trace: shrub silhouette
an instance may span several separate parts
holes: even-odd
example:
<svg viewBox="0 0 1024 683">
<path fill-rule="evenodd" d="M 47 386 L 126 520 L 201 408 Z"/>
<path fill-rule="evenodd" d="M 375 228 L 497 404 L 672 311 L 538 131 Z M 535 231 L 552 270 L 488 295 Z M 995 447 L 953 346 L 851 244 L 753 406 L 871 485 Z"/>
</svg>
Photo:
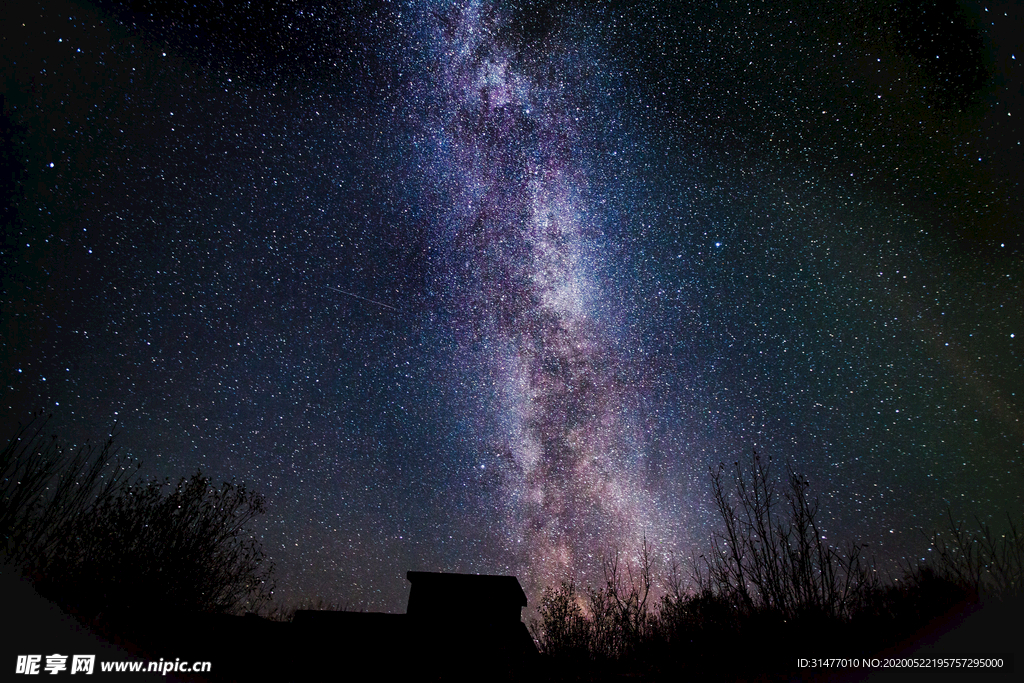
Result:
<svg viewBox="0 0 1024 683">
<path fill-rule="evenodd" d="M 72 528 L 72 536 L 51 555 L 41 569 L 40 592 L 65 598 L 80 614 L 91 617 L 103 611 L 168 610 L 224 613 L 258 609 L 269 597 L 270 586 L 262 566 L 265 557 L 257 542 L 245 538 L 244 529 L 255 516 L 264 511 L 262 498 L 243 487 L 225 482 L 219 490 L 212 486 L 209 479 L 198 472 L 188 479 L 182 478 L 171 492 L 163 493 L 167 484 L 152 481 L 127 487 L 117 495 L 101 500 Z"/>
<path fill-rule="evenodd" d="M 543 652 L 562 662 L 582 665 L 587 662 L 614 663 L 633 663 L 644 657 L 657 638 L 658 622 L 650 603 L 653 585 L 653 563 L 650 546 L 644 538 L 636 563 L 624 562 L 618 552 L 603 561 L 604 585 L 600 588 L 578 588 L 574 582 L 564 582 L 556 589 L 544 590 L 538 612 L 541 617 L 530 624 L 533 634 Z"/>
<path fill-rule="evenodd" d="M 531 630 L 544 653 L 564 660 L 578 660 L 590 658 L 593 647 L 591 641 L 591 622 L 583 613 L 584 594 L 580 592 L 574 582 L 564 580 L 558 588 L 545 588 L 538 611 L 541 617 L 531 623 Z"/>
<path fill-rule="evenodd" d="M 247 536 L 246 527 L 264 508 L 263 498 L 242 485 L 225 483 L 218 489 L 200 472 L 170 488 L 168 482 L 141 481 L 128 459 L 116 457 L 111 438 L 102 449 L 84 447 L 71 456 L 56 438 L 44 438 L 41 428 L 31 433 L 22 428 L 0 456 L 4 476 L 0 512 L 4 541 L 4 561 L 18 566 L 32 579 L 40 593 L 87 620 L 124 616 L 140 611 L 196 611 L 224 613 L 254 610 L 270 599 L 270 571 L 258 542 Z"/>
<path fill-rule="evenodd" d="M 113 445 L 113 435 L 99 448 L 87 443 L 73 452 L 56 437 L 43 434 L 49 420 L 38 413 L 29 423 L 19 429 L 0 453 L 0 562 L 14 566 L 38 565 L 71 535 L 70 529 L 96 502 L 113 498 L 130 483 L 139 468 L 130 458 L 119 456 Z"/>
</svg>

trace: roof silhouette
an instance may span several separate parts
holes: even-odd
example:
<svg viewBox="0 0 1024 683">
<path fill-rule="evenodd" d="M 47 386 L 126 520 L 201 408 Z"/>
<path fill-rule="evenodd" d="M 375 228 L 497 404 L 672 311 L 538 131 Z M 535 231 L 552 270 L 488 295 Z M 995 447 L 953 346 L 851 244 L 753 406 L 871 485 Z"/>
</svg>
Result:
<svg viewBox="0 0 1024 683">
<path fill-rule="evenodd" d="M 454 619 L 480 621 L 520 621 L 521 609 L 527 605 L 527 598 L 516 577 L 512 576 L 422 572 L 411 571 L 406 574 L 411 585 L 407 614 L 413 617 L 425 617 L 444 620 Z"/>
</svg>

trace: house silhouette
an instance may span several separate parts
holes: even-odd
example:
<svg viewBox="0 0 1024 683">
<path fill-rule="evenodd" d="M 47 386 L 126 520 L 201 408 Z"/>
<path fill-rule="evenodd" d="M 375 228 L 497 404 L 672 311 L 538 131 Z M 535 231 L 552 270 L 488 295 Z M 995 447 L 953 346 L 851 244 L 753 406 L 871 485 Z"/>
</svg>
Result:
<svg viewBox="0 0 1024 683">
<path fill-rule="evenodd" d="M 511 680 L 522 675 L 537 655 L 537 648 L 521 618 L 521 611 L 527 604 L 527 598 L 516 577 L 409 571 L 406 576 L 411 585 L 406 614 L 367 613 L 320 610 L 298 610 L 293 619 L 295 635 L 308 645 L 339 648 L 338 644 L 369 659 L 394 662 L 396 653 L 400 653 L 408 680 Z"/>
<path fill-rule="evenodd" d="M 239 681 L 268 680 L 281 681 L 336 680 L 360 677 L 367 671 L 378 672 L 396 681 L 509 681 L 530 678 L 539 656 L 534 642 L 520 616 L 528 602 L 515 576 L 453 574 L 411 571 L 406 574 L 411 585 L 406 614 L 325 610 L 297 610 L 290 622 L 272 621 L 249 613 L 245 617 L 212 614 L 170 615 L 141 615 L 123 640 L 142 657 L 210 661 L 213 665 L 210 675 L 182 680 Z"/>
</svg>

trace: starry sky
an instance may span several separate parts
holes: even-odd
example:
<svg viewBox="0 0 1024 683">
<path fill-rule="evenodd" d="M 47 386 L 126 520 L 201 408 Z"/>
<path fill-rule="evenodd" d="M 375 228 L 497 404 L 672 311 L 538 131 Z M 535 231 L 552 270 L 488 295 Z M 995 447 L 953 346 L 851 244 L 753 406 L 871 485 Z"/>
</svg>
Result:
<svg viewBox="0 0 1024 683">
<path fill-rule="evenodd" d="M 40 407 L 54 414 L 50 426 L 75 444 L 117 428 L 122 449 L 143 460 L 146 474 L 178 478 L 196 470 L 246 483 L 267 496 L 268 511 L 255 528 L 276 568 L 280 600 L 322 599 L 370 610 L 404 612 L 408 570 L 517 574 L 534 603 L 542 588 L 567 577 L 594 582 L 603 557 L 650 542 L 660 566 L 702 550 L 716 522 L 707 468 L 755 449 L 806 474 L 822 503 L 822 526 L 836 543 L 857 539 L 882 563 L 927 554 L 922 534 L 941 525 L 945 509 L 987 520 L 1024 510 L 1024 288 L 1024 148 L 1024 14 L 1013 3 L 935 2 L 775 2 L 551 2 L 464 0 L 185 3 L 174 0 L 73 2 L 23 2 L 4 12 L 0 71 L 3 77 L 2 425 L 7 433 Z"/>
</svg>

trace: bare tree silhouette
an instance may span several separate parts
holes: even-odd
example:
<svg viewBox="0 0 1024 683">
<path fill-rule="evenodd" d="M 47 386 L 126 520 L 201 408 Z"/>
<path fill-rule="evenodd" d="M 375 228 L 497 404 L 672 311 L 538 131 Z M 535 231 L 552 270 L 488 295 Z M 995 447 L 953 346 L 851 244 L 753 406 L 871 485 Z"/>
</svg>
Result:
<svg viewBox="0 0 1024 683">
<path fill-rule="evenodd" d="M 980 595 L 1002 599 L 1021 598 L 1024 594 L 1024 537 L 1011 516 L 1006 514 L 1007 525 L 1005 532 L 997 535 L 989 524 L 975 517 L 975 529 L 969 529 L 965 521 L 955 519 L 951 510 L 947 510 L 948 527 L 946 533 L 939 532 L 932 536 L 931 543 L 936 552 L 935 571 L 948 580 L 968 587 Z"/>
<path fill-rule="evenodd" d="M 785 507 L 781 511 L 770 458 L 765 458 L 755 451 L 747 462 L 735 462 L 731 491 L 723 480 L 724 464 L 711 470 L 712 493 L 725 530 L 712 535 L 709 555 L 702 556 L 703 567 L 695 567 L 694 578 L 700 590 L 731 597 L 747 611 L 772 610 L 790 620 L 808 612 L 828 618 L 844 618 L 849 616 L 858 596 L 877 584 L 877 578 L 861 559 L 862 546 L 849 542 L 844 551 L 826 542 L 817 521 L 819 503 L 808 498 L 809 482 L 788 467 L 788 489 L 784 495 Z"/>
</svg>

